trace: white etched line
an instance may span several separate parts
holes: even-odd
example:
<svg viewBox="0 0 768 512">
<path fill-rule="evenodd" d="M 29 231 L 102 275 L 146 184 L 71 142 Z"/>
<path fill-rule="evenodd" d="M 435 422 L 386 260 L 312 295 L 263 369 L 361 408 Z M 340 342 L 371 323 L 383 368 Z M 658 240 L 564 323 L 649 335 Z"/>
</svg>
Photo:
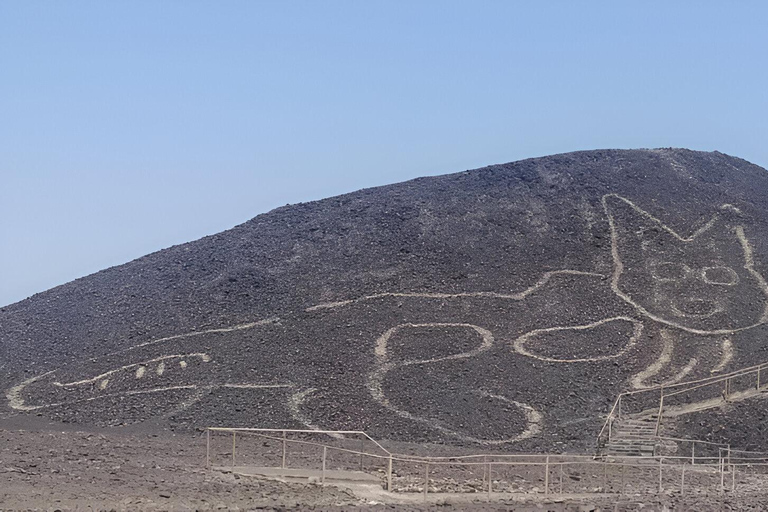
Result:
<svg viewBox="0 0 768 512">
<path fill-rule="evenodd" d="M 110 355 L 117 354 L 137 349 L 143 347 L 174 340 L 199 336 L 207 334 L 224 333 L 245 330 L 265 325 L 278 323 L 280 318 L 274 317 L 244 324 L 239 324 L 234 326 L 223 328 L 217 328 L 200 331 L 191 332 L 162 338 L 145 342 L 123 350 L 116 352 Z"/>
<path fill-rule="evenodd" d="M 730 362 L 733 358 L 734 350 L 732 342 L 728 339 L 724 339 L 722 343 L 722 353 L 721 360 L 715 368 L 711 370 L 711 373 L 717 373 L 723 370 Z"/>
<path fill-rule="evenodd" d="M 524 413 L 528 422 L 525 430 L 518 435 L 499 440 L 487 440 L 459 433 L 454 429 L 435 419 L 419 416 L 402 409 L 392 404 L 383 391 L 383 381 L 388 372 L 396 368 L 406 366 L 428 364 L 449 360 L 455 360 L 473 357 L 488 350 L 493 346 L 494 340 L 492 333 L 486 329 L 475 325 L 463 323 L 432 323 L 416 324 L 409 323 L 396 326 L 388 330 L 378 338 L 375 345 L 376 367 L 369 375 L 367 385 L 370 394 L 376 402 L 395 414 L 403 418 L 426 425 L 452 437 L 468 442 L 487 445 L 500 445 L 515 442 L 533 436 L 541 430 L 542 415 L 531 406 L 497 395 L 485 394 L 483 395 L 501 400 L 519 407 Z M 481 338 L 481 343 L 477 348 L 463 353 L 421 360 L 407 360 L 397 363 L 389 362 L 388 343 L 390 338 L 399 330 L 405 328 L 422 328 L 424 327 L 457 327 L 473 329 Z M 300 412 L 297 407 L 294 418 L 301 419 Z M 302 402 L 307 392 L 299 396 Z M 472 391 L 476 393 L 484 393 L 479 391 Z"/>
<path fill-rule="evenodd" d="M 645 369 L 632 377 L 630 382 L 633 389 L 643 389 L 651 386 L 645 384 L 645 381 L 657 375 L 671 360 L 674 344 L 670 334 L 665 330 L 661 330 L 662 348 L 662 352 L 656 361 L 651 364 Z"/>
<path fill-rule="evenodd" d="M 681 381 L 696 367 L 698 363 L 698 359 L 692 358 L 675 376 L 661 383 L 660 385 L 665 386 L 677 383 Z"/>
<path fill-rule="evenodd" d="M 21 391 L 29 385 L 54 373 L 54 371 L 50 371 L 38 376 L 27 379 L 15 386 L 14 386 L 7 390 L 6 397 L 10 407 L 16 410 L 29 411 L 41 408 L 46 406 L 30 406 L 26 405 L 24 400 L 21 395 Z"/>
<path fill-rule="evenodd" d="M 752 274 L 759 284 L 765 295 L 768 296 L 768 284 L 762 274 L 756 270 L 752 246 L 746 236 L 742 226 L 736 226 L 735 231 L 738 239 L 742 247 L 745 259 L 745 269 Z M 757 325 L 768 322 L 768 305 L 767 303 L 760 321 Z"/>
<path fill-rule="evenodd" d="M 251 384 L 247 383 L 239 384 L 231 384 L 223 384 L 217 387 L 229 388 L 242 389 L 259 389 L 282 388 L 290 388 L 295 387 L 291 384 Z"/>
<path fill-rule="evenodd" d="M 430 359 L 410 361 L 404 362 L 410 364 L 423 364 L 432 363 L 445 360 L 466 358 L 474 356 L 491 348 L 494 342 L 494 339 L 490 331 L 475 325 L 463 323 L 422 323 L 418 324 L 410 323 L 406 323 L 391 328 L 378 338 L 375 345 L 375 356 L 383 362 L 390 358 L 387 352 L 389 339 L 398 331 L 404 328 L 432 328 L 455 327 L 469 328 L 476 331 L 479 335 L 482 341 L 480 345 L 475 349 L 463 353 Z"/>
<path fill-rule="evenodd" d="M 605 278 L 605 275 L 597 273 L 566 269 L 546 272 L 540 280 L 530 287 L 520 292 L 512 294 L 508 294 L 493 292 L 472 292 L 450 293 L 429 293 L 407 292 L 388 292 L 370 295 L 342 301 L 335 302 L 323 303 L 307 308 L 307 312 L 323 309 L 329 309 L 336 308 L 354 303 L 388 297 L 417 298 L 448 299 L 470 297 L 490 298 L 514 300 L 521 300 L 548 283 L 553 276 L 560 275 L 580 275 Z"/>
<path fill-rule="evenodd" d="M 287 405 L 290 413 L 294 420 L 312 430 L 322 430 L 309 419 L 301 410 L 301 408 L 308 396 L 317 391 L 317 388 L 310 388 L 296 392 L 289 397 Z M 331 433 L 330 436 L 340 439 L 344 439 L 343 435 L 339 434 Z"/>
<path fill-rule="evenodd" d="M 162 387 L 140 390 L 131 390 L 101 395 L 69 401 L 32 406 L 26 405 L 21 395 L 21 391 L 30 384 L 53 372 L 48 373 L 28 380 L 10 389 L 6 394 L 10 404 L 13 409 L 24 411 L 30 411 L 61 406 L 67 405 L 67 406 L 109 398 L 150 394 L 181 390 L 209 390 L 221 387 L 251 389 L 290 388 L 295 387 L 291 384 L 235 384 L 213 385 L 197 385 L 193 384 Z M 200 398 L 195 398 L 192 402 L 196 401 Z"/>
<path fill-rule="evenodd" d="M 681 242 L 692 242 L 703 233 L 711 229 L 720 218 L 719 214 L 714 214 L 710 221 L 695 231 L 692 235 L 685 237 L 664 224 L 658 219 L 640 208 L 631 201 L 616 194 L 605 194 L 601 201 L 608 220 L 611 236 L 611 252 L 614 263 L 614 270 L 611 280 L 611 287 L 615 294 L 632 306 L 644 316 L 659 323 L 671 326 L 690 333 L 704 335 L 730 334 L 750 329 L 768 322 L 768 301 L 764 301 L 762 317 L 755 324 L 744 327 L 729 329 L 706 330 L 687 327 L 677 322 L 668 320 L 652 313 L 638 303 L 630 296 L 621 290 L 619 282 L 624 270 L 624 265 L 619 252 L 619 238 L 615 219 L 608 204 L 608 198 L 612 198 L 622 201 L 638 213 L 650 220 L 663 230 Z M 737 226 L 734 231 L 742 247 L 745 260 L 744 268 L 754 276 L 764 296 L 768 298 L 768 284 L 761 274 L 755 269 L 752 249 L 742 226 Z M 726 204 L 721 206 L 721 210 L 729 209 L 739 211 L 735 206 Z"/>
<path fill-rule="evenodd" d="M 519 354 L 543 361 L 549 362 L 566 363 L 575 363 L 599 361 L 617 358 L 624 354 L 636 344 L 643 330 L 643 324 L 635 319 L 628 317 L 618 316 L 583 325 L 571 326 L 562 326 L 538 329 L 529 332 L 517 338 L 513 344 L 514 350 Z M 589 358 L 575 358 L 569 359 L 553 358 L 539 355 L 533 353 L 525 347 L 527 341 L 533 336 L 543 333 L 566 331 L 579 331 L 592 329 L 613 321 L 626 321 L 632 323 L 633 327 L 633 333 L 629 340 L 621 350 L 614 354 Z"/>
<path fill-rule="evenodd" d="M 90 378 L 66 383 L 53 382 L 52 385 L 62 387 L 75 386 L 95 382 L 118 372 L 133 368 L 137 368 L 136 373 L 136 378 L 140 378 L 145 374 L 143 369 L 139 374 L 139 368 L 144 367 L 152 363 L 172 359 L 188 357 L 197 357 L 203 362 L 209 362 L 211 357 L 204 353 L 193 353 L 191 354 L 180 354 L 163 356 L 145 361 L 122 366 L 118 368 L 108 371 Z"/>
</svg>

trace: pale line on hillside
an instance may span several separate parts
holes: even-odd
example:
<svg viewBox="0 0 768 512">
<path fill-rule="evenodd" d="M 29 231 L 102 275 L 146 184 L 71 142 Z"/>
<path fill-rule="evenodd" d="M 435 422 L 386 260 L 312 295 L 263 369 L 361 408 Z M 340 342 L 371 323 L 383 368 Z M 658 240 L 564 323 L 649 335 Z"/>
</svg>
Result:
<svg viewBox="0 0 768 512">
<path fill-rule="evenodd" d="M 392 335 L 402 328 L 423 328 L 460 327 L 473 329 L 480 335 L 482 342 L 477 348 L 463 353 L 423 360 L 405 361 L 400 364 L 421 364 L 432 363 L 445 360 L 465 358 L 474 356 L 491 348 L 494 342 L 494 338 L 490 331 L 474 325 L 465 323 L 423 323 L 419 324 L 409 323 L 401 324 L 389 329 L 376 340 L 375 347 L 375 354 L 380 364 L 389 359 L 388 348 L 388 342 Z"/>
<path fill-rule="evenodd" d="M 290 396 L 287 403 L 289 412 L 294 419 L 311 430 L 323 430 L 315 425 L 309 418 L 305 416 L 301 409 L 308 396 L 317 391 L 317 388 L 309 388 L 298 392 L 297 392 Z M 331 433 L 330 436 L 340 439 L 344 439 L 344 435 Z"/>
<path fill-rule="evenodd" d="M 50 371 L 38 376 L 27 379 L 13 387 L 9 388 L 6 392 L 6 397 L 10 407 L 17 410 L 28 411 L 34 410 L 47 406 L 26 406 L 24 400 L 21 396 L 21 393 L 25 387 L 55 372 L 54 371 Z"/>
<path fill-rule="evenodd" d="M 206 363 L 210 361 L 210 355 L 203 353 L 191 353 L 189 354 L 179 354 L 163 356 L 137 363 L 129 364 L 103 373 L 90 378 L 66 383 L 52 382 L 53 386 L 66 387 L 75 386 L 95 382 L 118 372 L 132 368 L 138 367 L 137 370 L 136 379 L 140 378 L 144 375 L 144 371 L 139 371 L 154 362 L 163 361 L 170 359 L 177 359 L 197 357 L 201 359 L 201 361 Z"/>
<path fill-rule="evenodd" d="M 644 370 L 632 377 L 631 384 L 633 389 L 643 389 L 655 386 L 653 385 L 646 385 L 645 381 L 652 377 L 657 376 L 665 366 L 670 363 L 674 348 L 674 344 L 667 331 L 662 330 L 661 335 L 663 342 L 662 352 L 657 360 Z M 664 386 L 674 384 L 685 378 L 698 364 L 698 358 L 692 358 L 680 371 L 670 378 L 657 385 Z"/>
<path fill-rule="evenodd" d="M 768 395 L 761 390 L 752 388 L 746 390 L 733 392 L 729 393 L 726 401 L 722 396 L 715 398 L 705 399 L 695 402 L 672 406 L 665 406 L 663 413 L 664 417 L 675 417 L 723 406 L 729 403 L 737 402 L 751 398 L 762 399 L 768 398 Z M 652 414 L 656 414 L 656 412 L 649 412 L 648 415 Z"/>
<path fill-rule="evenodd" d="M 252 384 L 248 383 L 236 384 L 232 384 L 226 383 L 226 384 L 206 386 L 207 387 L 217 388 L 220 387 L 226 388 L 245 389 L 259 389 L 282 388 L 290 388 L 294 387 L 293 384 Z"/>
<path fill-rule="evenodd" d="M 385 364 L 369 375 L 368 388 L 374 399 L 384 407 L 400 417 L 426 425 L 447 435 L 463 441 L 486 445 L 498 445 L 516 442 L 534 435 L 540 431 L 541 414 L 529 405 L 497 395 L 486 395 L 495 398 L 500 399 L 517 406 L 525 413 L 528 424 L 525 430 L 516 436 L 499 440 L 487 440 L 459 433 L 442 422 L 433 418 L 421 417 L 399 408 L 392 404 L 383 392 L 383 379 L 388 372 L 397 366 L 392 364 Z"/>
<path fill-rule="evenodd" d="M 750 326 L 732 329 L 724 329 L 709 331 L 687 327 L 679 323 L 670 321 L 652 313 L 633 300 L 630 296 L 622 291 L 619 286 L 619 281 L 624 269 L 623 263 L 619 254 L 619 243 L 615 220 L 608 205 L 607 198 L 611 197 L 621 200 L 637 212 L 654 222 L 662 229 L 681 242 L 692 242 L 700 235 L 710 229 L 721 216 L 717 213 L 713 215 L 712 219 L 696 231 L 689 237 L 682 236 L 655 217 L 640 208 L 631 201 L 616 194 L 606 194 L 600 199 L 608 219 L 611 236 L 611 252 L 614 263 L 614 270 L 611 280 L 611 287 L 615 294 L 631 305 L 644 316 L 660 323 L 674 327 L 690 333 L 703 335 L 730 334 L 753 328 L 768 322 L 768 301 L 765 302 L 763 315 L 758 322 Z M 742 226 L 736 226 L 735 232 L 743 249 L 745 260 L 744 268 L 750 272 L 757 280 L 764 295 L 768 298 L 768 284 L 760 273 L 755 269 L 751 245 L 746 237 Z M 731 209 L 738 212 L 737 208 L 729 204 L 721 205 L 721 209 Z"/>
<path fill-rule="evenodd" d="M 662 351 L 658 359 L 646 368 L 631 378 L 630 382 L 632 389 L 641 389 L 651 387 L 645 384 L 645 381 L 652 377 L 656 376 L 671 360 L 673 349 L 673 342 L 666 330 L 661 330 L 662 346 Z"/>
<path fill-rule="evenodd" d="M 31 406 L 26 405 L 24 400 L 21 396 L 21 391 L 28 385 L 48 374 L 44 374 L 36 378 L 29 379 L 9 390 L 6 395 L 9 401 L 9 405 L 14 409 L 24 411 L 29 411 L 66 405 L 72 405 L 111 397 L 136 395 L 185 389 L 197 389 L 197 385 L 189 385 L 173 386 L 143 390 L 135 390 L 118 393 L 107 394 L 70 401 Z"/>
<path fill-rule="evenodd" d="M 712 369 L 710 373 L 716 373 L 722 371 L 733 358 L 734 352 L 733 346 L 732 342 L 728 339 L 724 339 L 722 343 L 722 356 L 720 361 L 716 367 Z"/>
<path fill-rule="evenodd" d="M 601 201 L 609 217 L 612 216 L 608 213 L 607 198 L 615 198 L 625 203 L 638 213 L 650 220 L 678 240 L 684 242 L 692 242 L 699 236 L 712 228 L 721 217 L 719 213 L 715 213 L 710 220 L 694 232 L 688 237 L 684 237 L 673 229 L 666 225 L 660 220 L 638 206 L 630 200 L 615 193 L 610 193 L 603 196 Z M 740 212 L 740 210 L 731 204 L 724 204 L 720 206 L 721 210 L 729 209 L 736 212 Z"/>
<path fill-rule="evenodd" d="M 69 401 L 32 406 L 26 405 L 24 400 L 21 396 L 21 391 L 28 385 L 53 372 L 48 373 L 28 380 L 10 389 L 6 394 L 10 405 L 13 409 L 25 411 L 29 411 L 66 405 L 71 405 L 99 400 L 107 398 L 148 394 L 180 390 L 196 390 L 200 391 L 221 388 L 254 389 L 292 388 L 293 384 L 232 384 L 210 385 L 200 385 L 192 384 L 162 387 L 140 390 L 129 390 L 115 393 L 111 393 Z M 174 410 L 181 410 L 198 401 L 195 399 L 185 406 L 183 402 L 181 407 Z"/>
<path fill-rule="evenodd" d="M 495 292 L 476 292 L 442 293 L 398 292 L 385 292 L 337 302 L 322 303 L 308 308 L 304 311 L 313 311 L 321 309 L 331 309 L 359 302 L 389 297 L 449 299 L 455 298 L 474 297 L 516 300 L 521 300 L 548 283 L 551 278 L 556 275 L 580 275 L 605 278 L 605 275 L 597 273 L 566 269 L 546 272 L 538 282 L 526 289 L 520 292 L 512 294 L 507 294 Z"/>
<path fill-rule="evenodd" d="M 701 279 L 708 284 L 712 284 L 722 286 L 735 286 L 739 284 L 740 279 L 738 275 L 734 270 L 729 267 L 721 266 L 711 266 L 709 267 L 705 267 L 701 269 L 700 274 Z M 719 281 L 713 280 L 707 276 L 707 271 L 719 269 L 725 270 L 731 279 L 730 281 Z M 738 232 L 737 235 L 738 238 Z M 742 246 L 743 249 L 743 243 Z"/>
<path fill-rule="evenodd" d="M 169 411 L 164 414 L 160 417 L 167 418 L 183 411 L 187 409 L 193 405 L 197 403 L 205 396 L 204 389 L 198 389 L 187 399 L 182 401 L 175 407 Z"/>
<path fill-rule="evenodd" d="M 768 296 L 768 284 L 762 275 L 756 270 L 752 247 L 746 236 L 742 226 L 736 226 L 735 231 L 743 250 L 745 258 L 745 264 L 744 268 L 748 270 L 758 282 L 764 293 Z M 768 322 L 768 304 L 766 304 L 760 323 Z"/>
<path fill-rule="evenodd" d="M 224 333 L 249 329 L 259 326 L 276 323 L 280 320 L 276 317 L 273 317 L 245 324 L 239 324 L 234 326 L 223 328 L 217 328 L 201 331 L 196 331 L 183 334 L 175 335 L 145 342 L 123 350 L 116 352 L 111 355 L 120 353 L 151 345 L 179 339 L 198 336 L 207 334 L 220 333 Z"/>
<path fill-rule="evenodd" d="M 538 329 L 529 332 L 519 337 L 515 340 L 513 346 L 516 353 L 546 362 L 569 363 L 590 362 L 612 359 L 619 357 L 625 353 L 636 344 L 643 331 L 643 324 L 635 319 L 630 317 L 618 316 L 583 325 L 554 327 Z M 595 328 L 607 323 L 617 321 L 627 321 L 633 324 L 633 334 L 627 343 L 620 351 L 615 354 L 590 358 L 558 359 L 537 355 L 527 350 L 525 346 L 526 341 L 531 337 L 541 333 L 564 331 L 570 330 L 574 331 L 587 330 Z"/>
<path fill-rule="evenodd" d="M 542 415 L 530 405 L 515 401 L 499 395 L 495 395 L 474 389 L 474 393 L 504 401 L 517 406 L 524 412 L 528 423 L 525 430 L 516 436 L 500 440 L 486 440 L 462 434 L 439 421 L 432 418 L 421 417 L 399 408 L 391 403 L 383 391 L 383 380 L 388 372 L 396 368 L 408 366 L 434 363 L 449 360 L 454 360 L 472 357 L 486 351 L 492 347 L 494 340 L 491 331 L 475 325 L 460 323 L 436 323 L 414 324 L 409 323 L 396 326 L 388 330 L 377 339 L 375 347 L 376 367 L 369 375 L 367 386 L 370 393 L 376 402 L 395 414 L 403 418 L 426 425 L 447 435 L 468 442 L 487 445 L 499 445 L 518 441 L 532 436 L 539 432 Z M 393 334 L 404 327 L 410 328 L 433 327 L 458 327 L 469 328 L 477 332 L 481 338 L 481 343 L 477 348 L 463 353 L 422 360 L 407 360 L 397 363 L 389 362 L 388 342 Z"/>
<path fill-rule="evenodd" d="M 518 401 L 512 400 L 504 396 L 490 393 L 483 391 L 477 391 L 473 390 L 472 392 L 484 397 L 488 397 L 506 402 L 515 405 L 524 411 L 528 424 L 525 430 L 518 435 L 514 440 L 520 440 L 532 437 L 541 431 L 541 425 L 543 421 L 543 417 L 541 413 L 529 405 Z"/>
<path fill-rule="evenodd" d="M 686 313 L 679 309 L 676 305 L 672 304 L 669 306 L 670 310 L 674 312 L 678 316 L 684 318 L 705 319 L 724 312 L 725 310 L 721 304 L 717 301 L 711 301 L 715 303 L 715 307 L 710 311 L 706 313 Z"/>
<path fill-rule="evenodd" d="M 224 333 L 249 329 L 260 326 L 279 322 L 279 318 L 273 317 L 257 321 L 229 327 L 210 329 L 171 336 L 149 341 L 112 353 L 105 357 L 113 356 L 144 347 L 174 340 L 198 336 L 207 334 Z M 55 372 L 54 370 L 26 380 L 8 389 L 6 395 L 10 407 L 17 410 L 35 410 L 40 408 L 58 406 L 64 403 L 57 403 L 34 406 L 25 405 L 25 401 L 21 396 L 22 390 L 30 384 Z M 210 360 L 207 354 L 197 353 L 179 356 L 165 356 L 134 364 L 124 366 L 99 375 L 95 377 L 63 384 L 58 382 L 51 383 L 59 387 L 66 387 L 95 382 L 123 370 L 137 366 L 141 367 L 150 363 L 176 357 L 191 357 L 200 356 L 204 363 Z M 176 388 L 156 388 L 156 390 L 143 390 L 142 393 L 165 391 Z M 181 361 L 180 365 L 183 370 L 187 367 L 186 361 Z M 94 397 L 86 400 L 108 397 L 113 395 L 102 395 L 98 397 Z M 105 379 L 107 383 L 102 382 L 104 389 L 109 382 L 109 379 Z M 183 386 L 178 389 L 194 389 L 187 386 Z M 143 371 L 137 378 L 143 377 Z M 218 387 L 214 385 L 209 388 Z"/>
<path fill-rule="evenodd" d="M 698 362 L 698 358 L 692 358 L 676 375 L 660 384 L 661 386 L 665 386 L 679 382 L 684 378 L 697 366 Z"/>
</svg>

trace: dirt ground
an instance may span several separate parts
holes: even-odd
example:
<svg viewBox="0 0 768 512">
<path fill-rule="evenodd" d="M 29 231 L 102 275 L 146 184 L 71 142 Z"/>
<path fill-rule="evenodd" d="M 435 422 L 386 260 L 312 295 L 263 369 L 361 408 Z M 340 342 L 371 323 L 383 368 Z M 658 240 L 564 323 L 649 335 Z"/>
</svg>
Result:
<svg viewBox="0 0 768 512">
<path fill-rule="evenodd" d="M 409 503 L 376 503 L 340 488 L 311 484 L 287 483 L 239 476 L 205 469 L 205 441 L 202 434 L 174 434 L 169 432 L 96 430 L 89 432 L 69 430 L 63 425 L 25 417 L 0 421 L 0 510 L 176 511 L 199 510 L 304 510 L 330 511 L 375 510 L 466 510 L 485 511 L 508 510 L 526 511 L 657 510 L 765 510 L 768 506 L 768 489 L 764 493 L 760 486 L 749 488 L 739 495 L 705 496 L 683 498 L 672 493 L 659 496 L 552 498 L 545 500 L 543 496 L 523 496 L 499 498 L 489 503 L 483 495 L 475 499 L 466 495 L 452 503 L 443 499 L 420 503 L 414 499 Z"/>
</svg>

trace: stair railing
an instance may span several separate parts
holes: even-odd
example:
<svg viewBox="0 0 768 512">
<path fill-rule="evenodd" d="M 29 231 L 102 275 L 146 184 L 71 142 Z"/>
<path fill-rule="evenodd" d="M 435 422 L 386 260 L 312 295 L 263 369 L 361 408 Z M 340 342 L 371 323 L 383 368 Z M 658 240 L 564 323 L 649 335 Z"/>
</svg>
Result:
<svg viewBox="0 0 768 512">
<path fill-rule="evenodd" d="M 736 378 L 756 374 L 756 380 L 755 389 L 759 391 L 761 387 L 761 372 L 768 367 L 768 361 L 757 365 L 740 369 L 728 374 L 684 382 L 663 384 L 636 390 L 622 392 L 616 398 L 597 436 L 597 444 L 598 452 L 612 437 L 613 422 L 621 418 L 622 414 L 627 414 L 627 399 L 636 396 L 649 396 L 653 393 L 658 393 L 658 408 L 640 410 L 630 414 L 639 414 L 645 412 L 651 414 L 655 410 L 657 415 L 656 421 L 655 436 L 659 437 L 661 433 L 662 420 L 665 404 L 665 398 L 669 398 L 720 383 L 725 383 L 723 394 L 725 400 L 731 393 L 731 381 Z"/>
</svg>

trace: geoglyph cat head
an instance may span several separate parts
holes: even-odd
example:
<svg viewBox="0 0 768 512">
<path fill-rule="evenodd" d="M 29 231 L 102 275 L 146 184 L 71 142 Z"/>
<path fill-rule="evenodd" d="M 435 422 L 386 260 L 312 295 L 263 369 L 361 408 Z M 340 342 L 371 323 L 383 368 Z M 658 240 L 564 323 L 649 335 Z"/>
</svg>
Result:
<svg viewBox="0 0 768 512">
<path fill-rule="evenodd" d="M 643 315 L 664 324 L 698 334 L 725 334 L 759 325 L 768 321 L 768 286 L 762 275 L 755 269 L 751 245 L 739 220 L 739 209 L 725 204 L 710 220 L 688 235 L 680 234 L 627 199 L 614 194 L 603 196 L 603 204 L 610 226 L 614 267 L 612 286 L 617 295 L 632 305 Z"/>
</svg>

